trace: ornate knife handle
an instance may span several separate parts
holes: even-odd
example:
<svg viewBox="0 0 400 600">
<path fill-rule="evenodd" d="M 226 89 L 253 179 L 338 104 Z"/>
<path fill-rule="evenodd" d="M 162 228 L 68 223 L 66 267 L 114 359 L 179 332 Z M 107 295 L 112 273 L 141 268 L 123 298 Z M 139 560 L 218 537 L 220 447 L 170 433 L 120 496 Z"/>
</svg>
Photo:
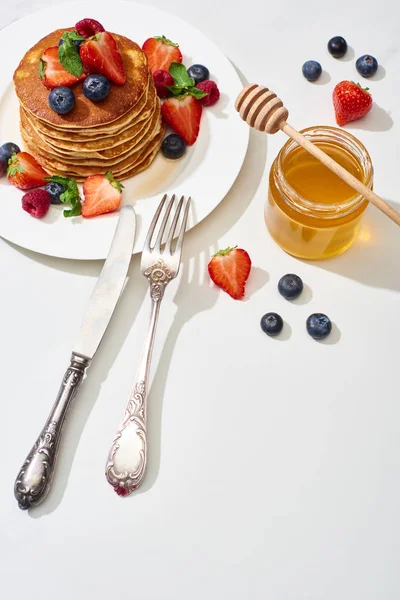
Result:
<svg viewBox="0 0 400 600">
<path fill-rule="evenodd" d="M 24 510 L 37 505 L 44 500 L 50 488 L 54 473 L 59 444 L 66 414 L 73 398 L 76 394 L 85 372 L 90 363 L 90 359 L 82 355 L 72 353 L 70 364 L 65 374 L 55 402 L 47 421 L 41 433 L 26 459 L 15 481 L 14 492 L 20 508 Z"/>
</svg>

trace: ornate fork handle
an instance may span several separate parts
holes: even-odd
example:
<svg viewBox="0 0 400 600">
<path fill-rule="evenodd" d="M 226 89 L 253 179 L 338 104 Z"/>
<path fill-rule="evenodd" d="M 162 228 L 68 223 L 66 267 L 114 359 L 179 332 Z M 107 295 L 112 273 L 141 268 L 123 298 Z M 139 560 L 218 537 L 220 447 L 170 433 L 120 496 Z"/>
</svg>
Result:
<svg viewBox="0 0 400 600">
<path fill-rule="evenodd" d="M 58 450 L 66 414 L 73 398 L 76 394 L 85 372 L 90 363 L 89 358 L 72 352 L 70 364 L 65 374 L 55 402 L 47 421 L 41 433 L 22 466 L 15 482 L 14 493 L 20 508 L 25 510 L 42 502 L 48 493 L 53 478 Z"/>
<path fill-rule="evenodd" d="M 161 302 L 166 286 L 172 278 L 170 270 L 162 260 L 157 260 L 144 273 L 150 284 L 150 293 L 152 304 L 150 322 L 144 345 L 141 359 L 133 389 L 120 424 L 109 453 L 106 465 L 106 478 L 120 496 L 128 495 L 140 486 L 144 478 L 147 460 L 147 447 L 146 426 L 148 383 L 152 353 Z"/>
</svg>

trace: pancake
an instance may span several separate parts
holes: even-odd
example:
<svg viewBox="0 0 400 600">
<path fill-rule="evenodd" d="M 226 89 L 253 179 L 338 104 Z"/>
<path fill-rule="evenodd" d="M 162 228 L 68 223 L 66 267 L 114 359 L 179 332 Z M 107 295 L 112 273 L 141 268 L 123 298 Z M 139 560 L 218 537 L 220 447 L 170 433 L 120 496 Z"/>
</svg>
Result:
<svg viewBox="0 0 400 600">
<path fill-rule="evenodd" d="M 21 133 L 24 140 L 28 137 L 30 144 L 35 146 L 40 153 L 51 162 L 53 158 L 57 158 L 66 165 L 78 164 L 91 166 L 104 164 L 110 166 L 121 160 L 126 158 L 134 152 L 143 147 L 159 128 L 160 116 L 159 101 L 158 98 L 150 118 L 145 125 L 134 138 L 129 139 L 116 146 L 98 152 L 94 151 L 80 153 L 76 151 L 69 152 L 51 145 L 39 135 L 27 118 L 23 111 L 21 111 Z"/>
<path fill-rule="evenodd" d="M 127 79 L 124 85 L 111 84 L 109 94 L 106 99 L 98 103 L 94 103 L 84 96 L 82 90 L 82 82 L 78 82 L 71 88 L 74 92 L 76 101 L 74 109 L 70 113 L 63 115 L 58 114 L 49 107 L 48 100 L 49 91 L 43 84 L 38 76 L 39 60 L 45 50 L 50 47 L 57 46 L 59 40 L 65 31 L 74 31 L 70 29 L 59 29 L 44 37 L 27 52 L 22 59 L 14 74 L 14 82 L 16 93 L 22 106 L 36 117 L 52 125 L 60 126 L 65 129 L 74 128 L 89 128 L 113 122 L 124 115 L 137 104 L 147 87 L 149 79 L 149 72 L 146 55 L 136 43 L 123 36 L 116 34 L 112 34 L 117 43 L 122 58 Z"/>
</svg>

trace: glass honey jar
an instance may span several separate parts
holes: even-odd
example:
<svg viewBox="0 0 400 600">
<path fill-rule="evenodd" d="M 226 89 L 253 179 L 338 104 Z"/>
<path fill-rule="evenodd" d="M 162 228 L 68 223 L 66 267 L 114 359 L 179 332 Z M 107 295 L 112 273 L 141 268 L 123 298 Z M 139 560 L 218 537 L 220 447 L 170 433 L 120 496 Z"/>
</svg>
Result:
<svg viewBox="0 0 400 600">
<path fill-rule="evenodd" d="M 350 247 L 357 235 L 361 218 L 368 204 L 367 200 L 356 192 L 347 184 L 290 138 L 282 148 L 275 160 L 270 170 L 268 199 L 265 206 L 265 218 L 268 230 L 275 241 L 288 253 L 298 258 L 318 260 L 338 255 Z M 302 134 L 371 189 L 373 181 L 373 169 L 370 156 L 361 142 L 345 130 L 327 126 L 316 126 L 301 130 Z"/>
</svg>

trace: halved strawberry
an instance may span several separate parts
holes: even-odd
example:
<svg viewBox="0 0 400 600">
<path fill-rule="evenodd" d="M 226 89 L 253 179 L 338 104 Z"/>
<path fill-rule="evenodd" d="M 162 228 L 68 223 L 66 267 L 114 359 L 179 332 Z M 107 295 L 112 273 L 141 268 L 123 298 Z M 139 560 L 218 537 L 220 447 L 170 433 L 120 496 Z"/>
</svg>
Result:
<svg viewBox="0 0 400 600">
<path fill-rule="evenodd" d="M 68 72 L 61 64 L 58 55 L 58 48 L 56 45 L 55 47 L 51 47 L 45 50 L 40 59 L 39 76 L 42 79 L 45 86 L 50 89 L 60 86 L 68 87 L 85 78 L 87 74 L 83 74 L 79 77 L 76 77 Z"/>
<path fill-rule="evenodd" d="M 208 266 L 209 275 L 214 283 L 225 291 L 234 299 L 243 299 L 245 292 L 245 285 L 251 269 L 251 260 L 248 254 L 245 250 L 234 247 L 219 251 L 213 256 Z"/>
<path fill-rule="evenodd" d="M 7 174 L 9 181 L 18 188 L 24 190 L 46 185 L 45 178 L 48 174 L 46 172 L 40 165 L 33 156 L 25 152 L 20 152 L 17 154 L 13 154 L 9 160 Z"/>
<path fill-rule="evenodd" d="M 86 70 L 92 73 L 100 73 L 115 83 L 121 85 L 125 83 L 126 77 L 124 70 L 123 61 L 116 42 L 110 33 L 105 31 L 98 33 L 92 38 L 83 43 L 80 48 L 80 56 L 83 64 Z"/>
<path fill-rule="evenodd" d="M 148 38 L 144 43 L 142 47 L 148 58 L 148 65 L 153 74 L 157 70 L 163 70 L 168 71 L 169 67 L 172 62 L 182 62 L 182 55 L 177 44 L 163 36 Z"/>
<path fill-rule="evenodd" d="M 123 186 L 119 182 L 115 180 L 111 172 L 109 170 L 105 175 L 97 174 L 86 178 L 83 185 L 84 201 L 82 207 L 82 216 L 86 218 L 92 217 L 113 211 L 119 207 L 121 200 Z"/>
<path fill-rule="evenodd" d="M 193 145 L 198 136 L 202 111 L 202 107 L 198 100 L 189 94 L 169 98 L 162 104 L 162 115 L 164 119 L 185 141 L 189 145 Z"/>
</svg>

